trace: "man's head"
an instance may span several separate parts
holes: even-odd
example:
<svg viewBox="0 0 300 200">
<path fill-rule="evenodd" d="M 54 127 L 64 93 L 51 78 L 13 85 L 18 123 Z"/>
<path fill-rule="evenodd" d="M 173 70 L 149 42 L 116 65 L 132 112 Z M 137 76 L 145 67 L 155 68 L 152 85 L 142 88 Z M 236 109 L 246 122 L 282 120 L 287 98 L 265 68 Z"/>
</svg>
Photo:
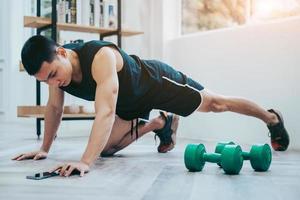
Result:
<svg viewBox="0 0 300 200">
<path fill-rule="evenodd" d="M 26 41 L 22 49 L 21 56 L 23 65 L 25 69 L 29 75 L 34 75 L 37 80 L 42 81 L 48 83 L 46 84 L 52 85 L 61 86 L 69 84 L 71 80 L 72 70 L 72 66 L 68 58 L 67 51 L 63 47 L 59 47 L 54 41 L 43 36 L 38 35 L 30 38 Z"/>
</svg>

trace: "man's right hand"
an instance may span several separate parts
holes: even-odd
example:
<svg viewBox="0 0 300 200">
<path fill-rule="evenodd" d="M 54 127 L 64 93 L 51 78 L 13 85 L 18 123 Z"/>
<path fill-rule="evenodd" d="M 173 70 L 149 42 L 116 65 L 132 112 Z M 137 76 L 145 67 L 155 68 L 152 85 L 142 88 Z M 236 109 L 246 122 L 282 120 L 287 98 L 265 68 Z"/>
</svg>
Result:
<svg viewBox="0 0 300 200">
<path fill-rule="evenodd" d="M 40 150 L 38 151 L 32 152 L 20 154 L 16 156 L 13 158 L 11 159 L 14 160 L 19 161 L 27 159 L 39 160 L 47 158 L 48 153 L 42 150 Z"/>
</svg>

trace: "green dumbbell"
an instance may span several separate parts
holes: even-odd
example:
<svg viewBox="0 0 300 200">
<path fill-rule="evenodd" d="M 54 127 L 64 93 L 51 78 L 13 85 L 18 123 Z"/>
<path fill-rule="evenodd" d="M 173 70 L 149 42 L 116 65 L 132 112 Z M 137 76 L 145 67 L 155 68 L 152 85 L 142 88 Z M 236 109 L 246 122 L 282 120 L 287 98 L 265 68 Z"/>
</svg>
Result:
<svg viewBox="0 0 300 200">
<path fill-rule="evenodd" d="M 240 146 L 238 145 L 226 145 L 223 150 L 221 154 L 217 153 L 206 153 L 205 146 L 202 144 L 197 145 L 193 144 L 188 144 L 185 150 L 184 157 L 184 159 L 185 165 L 188 170 L 193 172 L 202 170 L 205 164 L 205 162 L 209 162 L 216 163 L 220 162 L 223 169 L 227 174 L 238 174 L 240 171 L 242 167 L 243 163 L 242 151 Z"/>
<path fill-rule="evenodd" d="M 266 171 L 269 169 L 272 159 L 272 155 L 270 146 L 267 144 L 263 144 L 261 145 L 253 145 L 251 148 L 250 152 L 242 152 L 243 159 L 246 160 L 250 160 L 250 163 L 252 167 L 255 171 Z M 215 149 L 215 153 L 221 153 L 226 145 L 231 145 L 235 143 L 233 142 L 221 142 L 223 143 L 218 143 Z M 220 165 L 222 164 L 218 163 L 219 166 L 222 166 Z"/>
</svg>

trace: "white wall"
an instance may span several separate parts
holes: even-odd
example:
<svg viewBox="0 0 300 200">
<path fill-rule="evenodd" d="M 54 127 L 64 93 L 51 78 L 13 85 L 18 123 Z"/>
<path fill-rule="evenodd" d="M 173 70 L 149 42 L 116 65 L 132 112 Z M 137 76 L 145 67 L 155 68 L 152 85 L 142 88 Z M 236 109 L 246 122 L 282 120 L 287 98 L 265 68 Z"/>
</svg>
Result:
<svg viewBox="0 0 300 200">
<path fill-rule="evenodd" d="M 1 121 L 9 121 L 16 118 L 16 106 L 20 100 L 21 100 L 25 97 L 30 99 L 30 93 L 31 87 L 25 87 L 24 80 L 20 75 L 18 71 L 19 62 L 20 54 L 20 48 L 22 43 L 23 35 L 23 27 L 22 29 L 23 17 L 22 15 L 23 11 L 23 1 L 11 0 L 13 1 L 5 0 L 2 2 L 2 6 L 4 16 L 6 16 L 4 22 L 1 26 L 1 30 L 4 30 L 2 38 L 4 42 L 5 61 L 4 80 L 3 86 L 4 88 L 4 111 L 1 117 Z M 21 85 L 24 87 L 24 90 L 18 90 Z M 14 12 L 11 11 L 13 7 Z"/>
<path fill-rule="evenodd" d="M 167 41 L 165 47 L 165 59 L 171 64 L 200 82 L 207 88 L 222 94 L 246 97 L 256 102 L 266 108 L 274 108 L 278 109 L 283 113 L 286 125 L 291 137 L 291 147 L 300 149 L 300 131 L 299 118 L 300 108 L 299 104 L 300 100 L 300 86 L 299 82 L 300 76 L 300 18 L 290 18 L 292 19 L 283 20 L 272 23 L 219 30 L 194 34 Z M 183 137 L 197 138 L 209 140 L 231 140 L 250 143 L 269 141 L 267 135 L 268 131 L 264 124 L 253 118 L 245 117 L 240 115 L 228 113 L 222 114 L 199 114 L 197 113 L 188 118 L 183 119 L 179 131 Z"/>
<path fill-rule="evenodd" d="M 171 39 L 179 36 L 181 31 L 181 0 L 152 0 L 150 6 L 150 17 L 149 15 L 150 22 L 148 23 L 149 29 L 149 35 L 150 45 L 148 46 L 150 53 L 149 55 L 154 59 L 163 60 L 165 59 L 165 43 Z"/>
<path fill-rule="evenodd" d="M 6 67 L 7 59 L 7 55 L 5 49 L 6 44 L 5 46 L 6 39 L 5 41 L 6 34 L 4 31 L 0 31 L 0 121 L 2 121 L 5 105 L 5 97 L 4 99 L 5 93 L 5 85 L 4 87 L 5 79 Z M 4 20 L 5 12 L 5 11 L 1 5 L 0 10 L 0 28 L 1 30 L 5 30 L 6 25 L 6 21 Z"/>
</svg>

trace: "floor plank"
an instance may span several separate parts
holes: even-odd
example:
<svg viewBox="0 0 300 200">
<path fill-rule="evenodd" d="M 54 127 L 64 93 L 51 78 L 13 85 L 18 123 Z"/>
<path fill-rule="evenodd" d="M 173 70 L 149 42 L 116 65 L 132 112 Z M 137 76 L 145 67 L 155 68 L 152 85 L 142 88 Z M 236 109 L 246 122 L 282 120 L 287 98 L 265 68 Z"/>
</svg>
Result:
<svg viewBox="0 0 300 200">
<path fill-rule="evenodd" d="M 146 200 L 159 199 L 206 199 L 263 199 L 267 200 L 286 199 L 298 199 L 300 192 L 300 152 L 295 151 L 279 152 L 273 152 L 273 160 L 270 170 L 264 173 L 252 171 L 249 161 L 245 162 L 240 175 L 232 176 L 226 175 L 214 164 L 206 164 L 203 172 L 191 173 L 185 169 L 183 161 L 183 153 L 186 144 L 203 142 L 195 140 L 179 139 L 176 147 L 173 151 L 166 154 L 158 154 L 152 134 L 146 136 L 111 158 L 98 158 L 90 173 L 81 178 L 75 176 L 68 178 L 56 177 L 38 181 L 29 180 L 24 177 L 42 171 L 46 171 L 65 161 L 76 161 L 80 158 L 88 139 L 87 134 L 81 131 L 69 133 L 65 130 L 61 130 L 62 133 L 55 142 L 47 159 L 39 161 L 28 160 L 21 162 L 11 161 L 11 157 L 24 151 L 32 151 L 39 147 L 41 143 L 32 132 L 32 127 L 17 125 L 0 125 L 0 199 L 21 199 L 25 200 L 56 199 L 70 199 L 74 200 L 81 199 L 142 199 Z M 213 150 L 215 143 L 203 141 L 209 152 Z M 245 150 L 249 149 L 249 145 L 243 145 Z"/>
</svg>

